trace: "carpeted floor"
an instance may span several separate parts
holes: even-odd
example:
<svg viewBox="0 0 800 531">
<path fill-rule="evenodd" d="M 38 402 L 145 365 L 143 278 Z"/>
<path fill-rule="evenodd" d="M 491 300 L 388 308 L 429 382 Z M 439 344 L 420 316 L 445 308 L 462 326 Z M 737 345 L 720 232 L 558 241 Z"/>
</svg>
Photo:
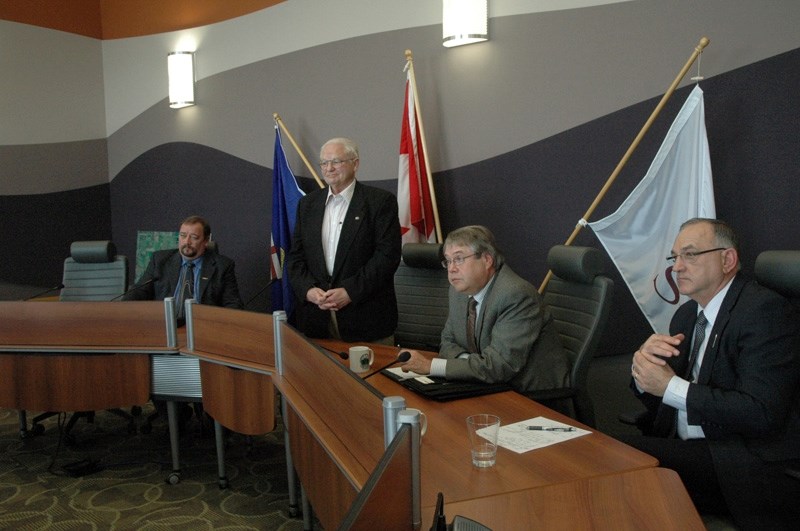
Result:
<svg viewBox="0 0 800 531">
<path fill-rule="evenodd" d="M 45 434 L 24 440 L 20 439 L 17 412 L 0 408 L 0 529 L 27 530 L 231 530 L 301 530 L 303 521 L 289 517 L 282 427 L 270 434 L 249 439 L 235 433 L 228 437 L 226 448 L 226 471 L 230 486 L 224 490 L 219 489 L 214 437 L 201 432 L 199 422 L 191 420 L 181 438 L 181 481 L 174 486 L 165 481 L 172 469 L 168 434 L 165 422 L 155 423 L 150 434 L 128 434 L 125 421 L 106 412 L 98 412 L 92 425 L 81 419 L 72 432 L 76 443 L 72 446 L 59 445 L 59 431 L 57 418 L 45 420 Z M 64 467 L 84 459 L 97 463 L 102 470 L 80 477 L 68 476 Z M 142 417 L 136 419 L 139 424 L 153 408 L 147 405 Z"/>
</svg>

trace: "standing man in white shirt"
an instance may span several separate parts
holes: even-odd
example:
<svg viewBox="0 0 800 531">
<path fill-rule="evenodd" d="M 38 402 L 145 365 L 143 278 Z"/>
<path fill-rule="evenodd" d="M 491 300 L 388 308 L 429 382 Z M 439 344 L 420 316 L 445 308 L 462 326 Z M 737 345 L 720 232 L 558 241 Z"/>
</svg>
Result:
<svg viewBox="0 0 800 531">
<path fill-rule="evenodd" d="M 360 183 L 355 179 L 360 162 L 357 143 L 347 138 L 333 138 L 321 147 L 319 165 L 328 187 L 307 194 L 299 201 L 296 226 L 287 262 L 289 280 L 298 301 L 296 322 L 300 330 L 310 337 L 341 339 L 345 341 L 392 342 L 398 318 L 393 278 L 401 258 L 401 237 L 396 196 L 387 191 Z"/>
</svg>

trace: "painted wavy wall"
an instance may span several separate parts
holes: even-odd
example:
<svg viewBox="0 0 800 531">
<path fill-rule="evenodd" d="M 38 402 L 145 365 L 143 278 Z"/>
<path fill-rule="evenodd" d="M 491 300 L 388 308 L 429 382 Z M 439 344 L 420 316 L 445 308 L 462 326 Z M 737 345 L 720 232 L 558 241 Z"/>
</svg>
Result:
<svg viewBox="0 0 800 531">
<path fill-rule="evenodd" d="M 61 263 L 72 240 L 113 238 L 122 254 L 135 255 L 136 230 L 174 230 L 182 217 L 196 212 L 209 217 L 222 252 L 235 258 L 243 295 L 255 310 L 267 307 L 259 292 L 267 279 L 273 145 L 273 113 L 278 112 L 311 161 L 326 138 L 345 135 L 360 141 L 362 162 L 359 179 L 395 191 L 406 48 L 412 49 L 443 230 L 478 222 L 492 227 L 513 268 L 537 285 L 544 278 L 546 249 L 566 239 L 702 36 L 712 39 L 700 63 L 718 212 L 742 232 L 744 267 L 751 266 L 757 253 L 767 248 L 799 248 L 800 237 L 795 229 L 799 146 L 800 4 L 793 1 L 706 0 L 622 1 L 490 2 L 490 42 L 451 50 L 442 48 L 440 3 L 420 0 L 405 2 L 346 0 L 323 3 L 295 0 L 228 20 L 188 30 L 103 40 L 16 22 L 0 21 L 0 49 L 27 50 L 2 55 L 0 67 L 15 74 L 0 78 L 0 207 L 3 213 L 2 245 L 11 252 L 0 270 L 0 285 L 48 286 L 59 282 Z M 689 89 L 687 77 L 596 212 L 595 219 L 614 210 L 642 176 Z M 198 105 L 175 111 L 166 104 L 166 55 L 184 41 L 196 47 Z M 639 343 L 646 327 L 626 289 L 616 291 L 617 309 L 604 348 L 615 352 Z M 315 187 L 298 156 L 290 154 L 290 162 L 307 187 Z M 586 229 L 576 243 L 597 245 Z"/>
</svg>

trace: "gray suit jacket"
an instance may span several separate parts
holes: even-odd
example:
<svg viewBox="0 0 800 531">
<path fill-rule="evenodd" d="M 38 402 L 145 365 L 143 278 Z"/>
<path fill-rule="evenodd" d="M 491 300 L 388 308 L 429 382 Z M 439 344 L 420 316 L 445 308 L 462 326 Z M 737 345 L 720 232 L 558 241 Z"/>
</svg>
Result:
<svg viewBox="0 0 800 531">
<path fill-rule="evenodd" d="M 466 325 L 468 296 L 450 288 L 448 318 L 443 330 L 439 357 L 447 358 L 446 379 L 475 380 L 490 383 L 507 382 L 517 391 L 522 392 L 563 387 L 568 384 L 570 367 L 569 359 L 561 344 L 555 328 L 552 316 L 543 303 L 536 289 L 513 272 L 509 266 L 502 264 L 492 280 L 492 284 L 481 306 L 476 325 L 477 344 L 480 352 L 471 354 L 467 359 L 459 359 L 459 355 L 466 352 Z"/>
</svg>

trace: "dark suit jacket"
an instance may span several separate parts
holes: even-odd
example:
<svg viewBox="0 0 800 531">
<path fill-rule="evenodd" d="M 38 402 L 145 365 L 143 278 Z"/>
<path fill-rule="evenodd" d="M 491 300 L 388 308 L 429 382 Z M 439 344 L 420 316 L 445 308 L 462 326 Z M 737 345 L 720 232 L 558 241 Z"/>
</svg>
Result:
<svg viewBox="0 0 800 531">
<path fill-rule="evenodd" d="M 395 332 L 398 317 L 393 278 L 401 257 L 401 238 L 396 197 L 389 192 L 356 182 L 354 192 L 341 231 L 332 275 L 328 275 L 322 246 L 321 231 L 328 189 L 315 190 L 301 199 L 298 206 L 297 220 L 286 268 L 291 286 L 298 300 L 297 317 L 299 328 L 310 337 L 329 337 L 330 312 L 321 310 L 306 300 L 307 291 L 314 286 L 326 290 L 343 286 L 353 302 L 337 312 L 337 321 L 342 338 L 346 341 L 370 341 L 388 337 Z"/>
<path fill-rule="evenodd" d="M 235 265 L 233 260 L 217 253 L 206 251 L 203 256 L 202 268 L 200 272 L 199 293 L 198 303 L 240 309 L 242 305 L 235 273 Z M 142 287 L 130 291 L 123 299 L 128 300 L 162 300 L 167 297 L 173 297 L 180 275 L 180 269 L 182 262 L 181 255 L 177 249 L 154 252 L 146 270 L 136 284 Z"/>
<path fill-rule="evenodd" d="M 724 299 L 710 335 L 696 384 L 690 385 L 687 397 L 687 415 L 689 423 L 702 426 L 706 436 L 719 481 L 729 507 L 738 521 L 742 521 L 772 500 L 763 500 L 765 490 L 759 487 L 767 463 L 800 458 L 800 322 L 790 303 L 778 294 L 753 282 L 748 282 L 736 275 Z M 667 360 L 678 375 L 685 374 L 691 340 L 697 313 L 697 302 L 691 301 L 679 307 L 671 322 L 669 334 L 683 333 L 687 339 L 679 347 L 681 354 Z M 676 410 L 662 404 L 660 397 L 644 394 L 640 397 L 655 415 L 654 435 L 669 437 L 675 424 Z"/>
<path fill-rule="evenodd" d="M 447 359 L 446 374 L 447 379 L 475 380 L 491 383 L 506 382 L 519 392 L 565 387 L 569 381 L 570 361 L 560 342 L 551 314 L 532 285 L 518 276 L 506 265 L 502 265 L 496 273 L 491 286 L 481 306 L 476 325 L 477 344 L 481 353 L 472 353 L 468 359 L 457 359 L 467 348 L 466 327 L 468 296 L 450 287 L 448 319 L 443 330 L 439 356 Z"/>
</svg>

